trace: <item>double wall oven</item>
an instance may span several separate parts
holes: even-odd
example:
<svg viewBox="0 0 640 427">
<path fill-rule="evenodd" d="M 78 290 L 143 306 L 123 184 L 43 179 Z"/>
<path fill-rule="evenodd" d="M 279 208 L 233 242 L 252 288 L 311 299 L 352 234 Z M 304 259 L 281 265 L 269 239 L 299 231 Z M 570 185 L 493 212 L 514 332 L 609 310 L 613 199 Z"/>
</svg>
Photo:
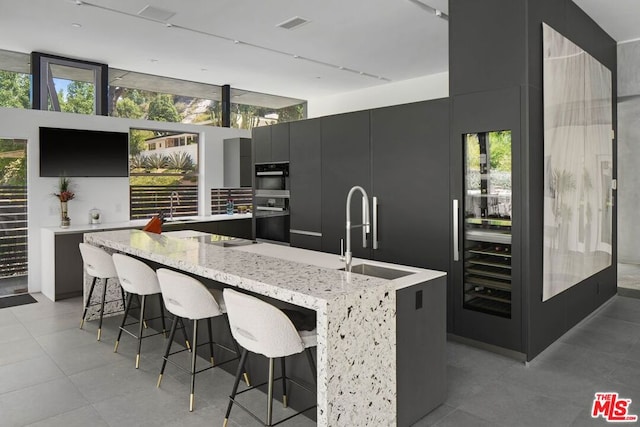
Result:
<svg viewBox="0 0 640 427">
<path fill-rule="evenodd" d="M 289 206 L 290 191 L 289 186 L 289 162 L 276 162 L 272 163 L 255 163 L 254 190 L 254 203 L 255 235 L 257 239 L 281 243 L 289 244 L 289 229 L 290 225 Z"/>
</svg>

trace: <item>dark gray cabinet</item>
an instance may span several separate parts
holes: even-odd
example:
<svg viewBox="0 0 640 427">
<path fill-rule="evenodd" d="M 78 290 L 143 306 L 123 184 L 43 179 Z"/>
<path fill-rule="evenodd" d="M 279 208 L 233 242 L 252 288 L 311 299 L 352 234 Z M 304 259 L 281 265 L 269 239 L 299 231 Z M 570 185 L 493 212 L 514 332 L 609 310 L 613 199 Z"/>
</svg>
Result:
<svg viewBox="0 0 640 427">
<path fill-rule="evenodd" d="M 253 150 L 255 163 L 280 162 L 289 161 L 289 123 L 283 123 L 270 126 L 257 127 L 252 129 Z"/>
<path fill-rule="evenodd" d="M 271 162 L 271 126 L 266 127 L 254 127 L 252 130 L 252 138 L 253 158 L 255 163 Z"/>
<path fill-rule="evenodd" d="M 163 232 L 185 230 L 192 230 L 215 234 L 248 239 L 252 239 L 252 231 L 251 218 L 245 218 L 241 219 L 236 219 L 220 221 L 202 222 L 185 222 L 167 223 L 163 224 L 162 228 Z"/>
<path fill-rule="evenodd" d="M 68 234 L 55 234 L 55 246 L 55 300 L 58 300 L 83 295 L 83 263 L 79 249 L 79 245 L 83 240 L 83 233 L 72 233 Z"/>
<path fill-rule="evenodd" d="M 373 258 L 377 260 L 439 270 L 448 272 L 451 252 L 450 233 L 449 180 L 449 99 L 442 99 L 377 109 L 371 111 L 372 195 L 378 198 L 377 228 L 378 234 L 378 249 L 372 251 Z"/>
<path fill-rule="evenodd" d="M 321 187 L 322 205 L 321 209 L 322 223 L 322 252 L 340 253 L 340 240 L 345 238 L 346 200 L 349 190 L 355 185 L 362 186 L 371 196 L 370 177 L 369 110 L 326 117 L 321 119 L 321 142 L 322 146 L 321 161 L 322 180 Z M 352 252 L 355 257 L 370 258 L 370 248 L 362 249 L 362 229 L 353 229 L 352 234 Z M 351 214 L 352 224 L 360 224 L 362 219 L 362 208 L 360 192 L 352 199 Z"/>
<path fill-rule="evenodd" d="M 396 330 L 397 399 L 398 421 L 397 425 L 401 427 L 412 425 L 443 403 L 446 397 L 446 303 L 446 276 L 396 291 L 396 308 L 397 313 Z"/>
<path fill-rule="evenodd" d="M 321 250 L 321 235 L 322 227 L 321 208 L 322 204 L 321 191 L 321 119 L 312 119 L 290 123 L 290 190 L 291 194 L 290 201 L 290 246 L 317 250 Z"/>
<path fill-rule="evenodd" d="M 271 162 L 280 162 L 289 161 L 290 152 L 289 129 L 289 123 L 283 123 L 271 126 Z"/>
</svg>

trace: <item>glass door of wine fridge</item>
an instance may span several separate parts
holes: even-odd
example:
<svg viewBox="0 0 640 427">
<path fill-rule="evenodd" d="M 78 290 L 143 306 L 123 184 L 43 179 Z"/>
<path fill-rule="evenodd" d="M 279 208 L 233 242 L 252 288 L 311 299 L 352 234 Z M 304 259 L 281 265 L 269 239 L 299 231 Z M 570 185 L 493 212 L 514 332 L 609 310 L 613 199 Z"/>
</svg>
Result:
<svg viewBox="0 0 640 427">
<path fill-rule="evenodd" d="M 512 301 L 511 297 L 512 281 L 512 237 L 511 233 L 512 217 L 512 172 L 511 163 L 512 155 L 511 130 L 466 134 L 464 138 L 465 173 L 464 186 L 464 228 L 463 251 L 464 255 L 463 292 L 463 308 L 503 317 L 511 318 Z"/>
</svg>

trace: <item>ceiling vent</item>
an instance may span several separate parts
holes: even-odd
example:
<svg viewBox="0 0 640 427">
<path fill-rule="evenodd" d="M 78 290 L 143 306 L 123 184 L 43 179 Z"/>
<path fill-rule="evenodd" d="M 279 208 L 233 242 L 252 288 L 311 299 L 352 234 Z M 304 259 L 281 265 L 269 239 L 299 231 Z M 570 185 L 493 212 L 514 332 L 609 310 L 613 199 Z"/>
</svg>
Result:
<svg viewBox="0 0 640 427">
<path fill-rule="evenodd" d="M 297 16 L 296 16 L 281 23 L 276 26 L 282 28 L 289 30 L 292 30 L 301 26 L 311 21 L 308 20 Z"/>
<path fill-rule="evenodd" d="M 166 22 L 175 15 L 175 12 L 168 10 L 148 5 L 138 12 L 138 16 L 148 19 L 161 22 Z"/>
</svg>

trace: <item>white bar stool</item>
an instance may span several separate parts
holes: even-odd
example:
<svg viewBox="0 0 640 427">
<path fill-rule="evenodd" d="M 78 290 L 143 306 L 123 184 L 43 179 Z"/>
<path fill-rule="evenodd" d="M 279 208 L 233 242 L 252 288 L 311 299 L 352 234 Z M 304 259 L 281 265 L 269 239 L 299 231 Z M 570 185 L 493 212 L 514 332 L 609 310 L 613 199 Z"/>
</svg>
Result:
<svg viewBox="0 0 640 427">
<path fill-rule="evenodd" d="M 161 291 L 155 271 L 145 263 L 139 260 L 123 254 L 118 253 L 114 253 L 112 257 L 119 280 L 122 287 L 127 292 L 127 299 L 124 314 L 115 343 L 114 352 L 117 352 L 120 339 L 123 331 L 137 339 L 137 350 L 135 366 L 138 370 L 140 359 L 142 339 L 154 336 L 160 334 L 166 335 L 166 328 L 163 302 L 161 296 Z M 160 317 L 162 324 L 162 332 L 148 334 L 143 337 L 143 331 L 146 326 L 146 320 L 153 320 L 159 318 L 145 319 L 146 297 L 149 295 L 158 295 L 160 311 Z M 136 335 L 125 328 L 135 323 L 126 324 L 126 321 L 132 306 L 132 297 L 135 295 L 139 298 L 140 312 L 138 323 L 138 334 Z"/>
<path fill-rule="evenodd" d="M 82 330 L 89 306 L 100 305 L 100 313 L 99 324 L 97 334 L 97 341 L 101 340 L 101 330 L 103 319 L 105 303 L 114 301 L 105 301 L 108 279 L 117 279 L 117 273 L 111 255 L 101 248 L 81 242 L 79 247 L 86 270 L 87 274 L 93 277 L 92 282 L 84 308 L 80 326 Z M 98 279 L 103 279 L 103 285 L 101 301 L 92 305 L 91 300 L 97 280 Z M 124 291 L 120 288 L 124 307 L 125 300 Z"/>
<path fill-rule="evenodd" d="M 317 406 L 314 405 L 272 424 L 273 387 L 274 381 L 274 358 L 281 358 L 282 374 L 281 378 L 283 387 L 283 405 L 287 406 L 286 380 L 288 380 L 306 389 L 304 386 L 286 377 L 284 358 L 305 351 L 311 368 L 314 380 L 316 379 L 316 370 L 310 348 L 317 346 L 317 336 L 316 331 L 298 331 L 288 316 L 278 308 L 258 298 L 227 288 L 223 291 L 232 334 L 243 349 L 223 426 L 227 425 L 232 406 L 236 404 L 265 426 L 274 426 Z M 258 384 L 240 392 L 237 391 L 241 374 L 249 351 L 266 356 L 269 360 L 268 397 L 267 420 L 265 422 L 235 400 L 235 396 L 265 384 Z"/>
<path fill-rule="evenodd" d="M 166 309 L 176 316 L 176 321 L 173 322 L 157 384 L 159 388 L 167 362 L 171 362 L 179 368 L 184 369 L 172 361 L 168 357 L 189 349 L 183 349 L 170 354 L 171 347 L 179 318 L 185 318 L 193 321 L 192 348 L 191 346 L 192 357 L 190 369 L 191 381 L 189 410 L 193 412 L 194 404 L 195 375 L 201 372 L 238 359 L 240 352 L 236 342 L 232 339 L 235 349 L 231 349 L 219 343 L 213 341 L 211 319 L 220 315 L 228 322 L 224 314 L 226 310 L 221 291 L 210 289 L 193 277 L 167 269 L 161 268 L 156 271 Z M 199 345 L 209 344 L 211 365 L 200 370 L 196 370 L 197 349 Z M 209 338 L 209 343 L 197 344 L 198 322 L 202 319 L 207 319 Z M 235 357 L 215 365 L 213 346 L 215 345 L 235 355 Z"/>
</svg>

